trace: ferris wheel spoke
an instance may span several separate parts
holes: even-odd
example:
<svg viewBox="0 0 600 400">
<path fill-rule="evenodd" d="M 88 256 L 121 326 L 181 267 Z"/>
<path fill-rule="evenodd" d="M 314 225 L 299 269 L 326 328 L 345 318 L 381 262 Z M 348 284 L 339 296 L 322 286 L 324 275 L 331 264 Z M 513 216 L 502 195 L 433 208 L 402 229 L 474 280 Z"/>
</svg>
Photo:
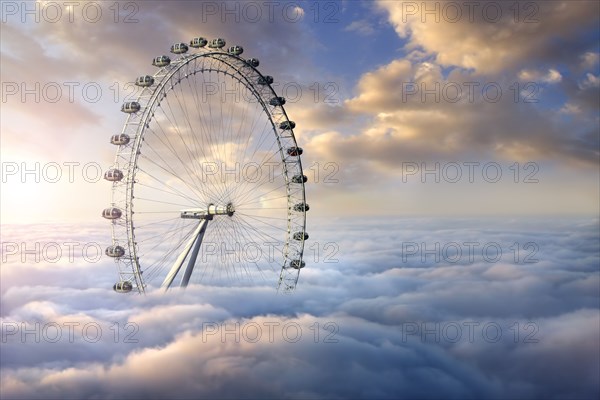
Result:
<svg viewBox="0 0 600 400">
<path fill-rule="evenodd" d="M 198 121 L 200 126 L 199 130 L 201 134 L 203 139 L 208 143 L 208 148 L 215 146 L 214 141 L 212 137 L 209 132 L 211 131 L 209 126 L 201 112 L 202 108 L 199 100 L 198 85 L 198 79 L 194 79 L 194 90 L 191 95 L 194 100 L 197 116 L 196 121 Z M 205 154 L 204 149 L 205 146 L 200 145 L 199 147 L 205 160 L 210 158 Z M 221 193 L 217 196 L 222 199 L 223 197 Z M 189 78 L 188 82 L 190 89 L 192 84 L 189 84 Z M 212 190 L 218 190 L 216 187 Z M 202 172 L 204 170 L 201 168 Z M 214 166 L 214 164 L 210 166 Z M 214 182 L 212 185 L 214 186 Z"/>
<path fill-rule="evenodd" d="M 139 255 L 144 257 L 146 254 L 150 254 L 155 250 L 162 246 L 166 243 L 170 243 L 170 240 L 175 238 L 175 236 L 179 234 L 180 238 L 177 245 L 171 246 L 171 251 L 176 251 L 191 233 L 192 231 L 188 232 L 188 233 L 185 237 L 181 238 L 180 231 L 182 228 L 178 226 L 178 230 L 170 230 L 163 233 L 160 241 L 158 241 L 150 248 L 146 249 L 146 253 Z M 163 258 L 168 257 L 169 252 L 163 256 Z M 144 242 L 144 240 L 140 240 L 139 242 Z"/>
<path fill-rule="evenodd" d="M 265 131 L 264 129 L 261 135 L 261 136 L 254 147 L 254 151 L 250 154 L 249 159 L 254 159 L 258 151 L 263 151 L 262 146 L 267 138 L 268 140 L 268 135 L 263 135 Z M 265 150 L 270 151 L 277 145 L 277 142 L 273 141 L 268 149 Z M 260 160 L 262 161 L 258 164 L 260 165 L 264 164 L 264 160 Z M 268 126 L 268 121 L 265 122 L 265 127 Z M 244 158 L 248 157 L 246 152 L 245 154 L 244 152 Z"/>
<path fill-rule="evenodd" d="M 175 148 L 169 137 L 165 132 L 164 129 L 157 119 L 157 125 L 160 129 L 164 140 L 154 130 L 149 128 L 149 132 L 155 134 L 160 143 L 164 149 L 170 150 L 170 153 L 173 159 L 178 161 L 187 173 L 189 178 L 190 172 L 186 162 L 180 157 L 179 152 Z M 173 164 L 165 160 L 159 152 L 155 150 L 152 146 L 149 146 L 165 165 L 169 167 L 172 171 L 174 175 L 183 181 L 184 179 L 177 174 L 173 169 Z M 194 182 L 190 179 L 185 179 L 186 183 Z M 195 175 L 195 172 L 191 174 L 191 175 Z M 195 185 L 196 188 L 199 185 Z"/>
<path fill-rule="evenodd" d="M 232 223 L 233 236 L 241 249 L 240 253 L 241 253 L 239 260 L 240 260 L 240 275 L 243 275 L 243 273 L 250 279 L 252 279 L 252 274 L 249 265 L 254 263 L 257 267 L 256 261 L 250 262 L 247 258 L 247 253 L 249 245 L 258 246 L 256 242 L 254 237 L 250 237 L 245 234 L 244 230 L 239 228 L 239 224 Z M 259 246 L 259 248 L 262 252 L 262 250 Z"/>
<path fill-rule="evenodd" d="M 199 148 L 202 148 L 198 142 L 196 130 L 192 126 L 189 114 L 187 103 L 183 91 L 183 85 L 177 85 L 179 88 L 181 96 L 176 96 L 177 101 L 184 113 L 185 120 L 190 130 L 191 135 L 191 141 L 194 146 L 193 153 L 196 156 L 192 156 L 192 165 L 194 169 L 193 173 L 197 176 L 204 177 L 202 166 L 199 162 L 197 158 L 200 154 Z M 202 189 L 207 189 L 207 185 L 201 184 Z M 202 150 L 202 154 L 206 157 L 203 150 Z M 181 107 L 181 103 L 183 103 L 184 107 Z M 181 102 L 179 98 L 179 97 L 181 97 Z M 200 171 L 197 171 L 199 167 Z"/>
<path fill-rule="evenodd" d="M 197 114 L 197 120 L 202 128 L 203 138 L 207 143 L 209 148 L 214 147 L 214 140 L 210 132 L 213 130 L 209 124 L 210 122 L 212 125 L 212 115 L 210 109 L 209 110 L 210 118 L 207 119 L 202 107 L 203 102 L 200 99 L 200 95 L 198 91 L 198 87 L 199 79 L 194 79 L 194 95 L 193 97 L 195 102 Z M 206 82 L 202 74 L 203 81 L 202 83 L 204 89 Z M 206 92 L 201 90 L 201 92 L 205 94 Z M 210 157 L 205 156 L 206 160 Z M 203 72 L 203 68 L 199 70 Z M 195 76 L 197 72 L 193 74 Z"/>
<path fill-rule="evenodd" d="M 254 110 L 254 117 L 249 127 L 246 128 L 246 134 L 245 141 L 239 141 L 245 144 L 239 148 L 235 158 L 241 160 L 244 164 L 248 159 L 246 156 L 250 147 L 251 142 L 253 138 L 253 134 L 257 130 L 256 127 L 260 120 L 257 116 L 260 115 L 257 107 L 258 103 L 257 101 Z M 266 127 L 269 123 L 269 121 L 265 119 L 261 134 L 258 138 L 258 141 L 254 141 L 255 146 L 257 142 L 261 144 L 261 139 Z M 240 132 L 241 130 L 241 124 L 240 126 Z M 243 137 L 240 138 L 243 139 Z"/>
<path fill-rule="evenodd" d="M 286 231 L 287 229 L 280 227 L 277 226 L 267 222 L 263 221 L 262 220 L 261 218 L 247 214 L 241 214 L 253 220 L 261 223 L 275 229 L 283 231 Z"/>
<path fill-rule="evenodd" d="M 217 169 L 223 168 L 224 159 L 221 151 L 223 139 L 223 129 L 222 125 L 223 119 L 223 114 L 221 104 L 219 104 L 219 107 L 213 107 L 212 101 L 207 101 L 208 107 L 210 126 L 209 135 L 213 140 L 213 147 L 217 154 L 216 158 L 219 162 L 217 164 Z M 225 190 L 225 185 L 222 179 L 216 179 L 214 182 L 218 192 L 219 197 L 223 199 L 223 194 Z M 219 87 L 220 82 L 217 74 L 217 80 L 214 79 L 212 69 L 209 73 L 210 81 L 214 83 L 216 81 Z M 215 125 L 215 120 L 219 121 L 216 127 Z M 217 115 L 217 108 L 220 111 Z M 215 114 L 213 117 L 213 108 Z M 221 91 L 221 88 L 217 89 Z M 222 101 L 217 102 L 222 103 Z"/>
<path fill-rule="evenodd" d="M 183 85 L 177 85 L 178 89 L 179 87 L 180 96 L 175 96 L 183 112 L 187 126 L 190 130 L 191 135 L 190 135 L 193 146 L 193 154 L 195 155 L 194 160 L 196 160 L 196 158 L 200 153 L 199 149 L 201 148 L 199 145 L 197 138 L 197 131 L 192 125 L 187 104 L 186 97 L 183 91 Z M 181 107 L 181 103 L 183 103 L 183 107 Z M 181 96 L 181 101 L 179 100 Z"/>
<path fill-rule="evenodd" d="M 259 185 L 255 186 L 252 191 L 248 191 L 244 193 L 245 194 L 238 199 L 238 206 L 242 206 L 245 205 L 250 204 L 256 200 L 260 200 L 264 196 L 278 190 L 282 189 L 283 187 L 287 187 L 287 183 L 284 183 L 272 189 L 265 192 L 259 192 L 257 189 L 265 185 L 268 182 L 264 182 Z M 256 194 L 257 191 L 258 195 L 248 198 L 250 194 Z M 286 195 L 282 197 L 287 197 L 287 193 Z"/>
<path fill-rule="evenodd" d="M 198 199 L 195 200 L 190 197 L 186 195 L 183 195 L 181 192 L 166 190 L 162 188 L 152 186 L 144 184 L 138 181 L 137 185 L 147 188 L 151 190 L 159 191 L 165 193 L 175 196 L 177 196 L 190 201 L 186 206 L 187 207 L 191 206 L 190 205 L 190 204 L 194 204 L 197 200 Z M 170 186 L 166 184 L 163 185 L 165 186 L 173 189 L 175 189 Z M 152 178 L 156 180 L 158 178 L 148 175 Z"/>
<path fill-rule="evenodd" d="M 188 163 L 184 162 L 178 154 L 182 152 L 176 150 L 174 144 L 172 144 L 168 136 L 160 123 L 158 124 L 164 135 L 169 142 L 172 153 L 180 162 L 184 170 L 187 175 L 187 179 L 181 179 L 201 190 L 203 190 L 205 185 L 202 185 L 197 179 L 203 175 L 197 171 L 197 166 L 192 151 L 187 144 L 181 132 L 177 119 L 174 113 L 169 100 L 167 96 L 166 104 L 171 116 L 167 113 L 167 109 L 161 106 L 159 106 L 170 125 L 174 130 L 185 150 L 185 153 L 188 157 Z"/>
<path fill-rule="evenodd" d="M 260 218 L 265 219 L 277 220 L 282 221 L 288 221 L 288 218 L 280 217 L 276 217 L 266 216 L 255 214 L 251 214 L 240 212 L 236 213 L 243 216 L 244 216 Z"/>
<path fill-rule="evenodd" d="M 170 171 L 161 165 L 158 164 L 153 160 L 149 158 L 142 155 L 139 156 L 143 158 L 144 158 L 150 163 L 154 165 L 162 170 L 174 178 L 180 181 L 191 190 L 194 194 L 200 198 L 201 198 L 201 196 L 194 187 L 190 186 L 189 183 L 184 180 L 181 179 L 175 172 L 171 171 Z"/>
<path fill-rule="evenodd" d="M 166 267 L 167 267 L 172 257 L 177 254 L 177 252 L 185 242 L 187 240 L 182 240 L 175 246 L 170 249 L 163 257 L 153 264 L 149 266 L 149 270 L 151 267 L 151 271 L 155 274 L 159 273 Z M 191 231 L 190 234 L 185 238 L 188 239 L 192 235 Z"/>
<path fill-rule="evenodd" d="M 193 182 L 196 186 L 201 182 L 196 182 L 197 177 L 201 176 L 196 169 L 196 163 L 194 162 L 194 158 L 190 149 L 187 143 L 182 134 L 178 123 L 174 122 L 176 120 L 169 100 L 167 96 L 166 101 L 167 105 L 172 117 L 170 119 L 167 114 L 165 108 L 160 107 L 166 112 L 164 114 L 167 119 L 171 125 L 173 127 L 185 150 L 185 154 L 188 156 L 189 162 L 187 165 L 182 161 L 183 168 L 187 172 L 187 176 L 190 182 Z M 174 153 L 180 161 L 181 159 L 175 151 Z"/>
<path fill-rule="evenodd" d="M 266 164 L 268 160 L 272 158 L 272 154 L 269 158 L 263 158 L 258 164 L 261 169 L 262 170 L 267 164 Z M 244 190 L 252 183 L 248 180 L 247 180 L 241 183 L 239 190 L 243 191 Z M 268 150 L 271 151 L 274 146 L 274 144 L 272 144 L 270 149 Z M 274 154 L 279 154 L 279 150 L 278 150 L 273 153 Z M 272 179 L 268 176 L 270 172 L 267 174 L 267 178 Z M 269 171 L 271 171 L 270 167 Z"/>
<path fill-rule="evenodd" d="M 251 201 L 240 204 L 239 209 L 251 210 L 253 208 L 245 208 L 244 206 L 259 204 L 262 202 L 267 202 L 276 200 L 287 199 L 289 195 L 280 195 L 280 196 L 269 198 L 262 198 L 252 199 L 255 201 Z M 266 208 L 262 208 L 260 209 L 264 209 Z M 270 209 L 272 208 L 268 208 L 266 209 Z"/>
<path fill-rule="evenodd" d="M 154 240 L 158 238 L 165 239 L 165 238 L 169 238 L 173 235 L 177 233 L 180 233 L 181 228 L 179 222 L 180 224 L 180 220 L 175 220 L 176 224 L 172 224 L 173 228 L 170 229 L 163 232 L 163 231 L 152 236 L 147 237 L 140 239 L 138 237 L 138 243 L 141 243 Z"/>
<path fill-rule="evenodd" d="M 224 226 L 225 222 L 219 224 L 219 232 L 218 234 L 221 241 L 220 245 L 224 247 L 221 251 L 221 253 L 226 250 L 225 259 L 226 266 L 225 271 L 229 278 L 230 271 L 234 277 L 238 275 L 238 269 L 243 268 L 243 256 L 236 247 L 240 247 L 241 243 L 235 241 L 231 236 L 232 234 L 231 229 L 228 229 Z M 228 251 L 227 246 L 231 250 L 238 250 L 237 254 L 233 251 Z M 236 263 L 239 266 L 236 269 Z"/>
<path fill-rule="evenodd" d="M 165 222 L 171 221 L 179 219 L 179 217 L 169 217 L 171 218 L 163 219 L 163 220 L 147 222 L 147 223 L 139 225 L 135 228 L 138 228 L 136 229 L 143 228 L 154 225 L 155 224 L 159 224 Z"/>
<path fill-rule="evenodd" d="M 283 178 L 283 174 L 279 174 L 271 176 L 270 170 L 266 175 L 261 172 L 258 180 L 254 181 L 247 176 L 244 176 L 245 180 L 244 179 L 243 183 L 241 178 L 238 185 L 232 188 L 231 192 L 228 192 L 227 195 L 232 198 L 235 198 L 237 203 L 240 204 L 250 194 L 256 194 L 259 188 L 268 183 L 272 183 L 276 181 L 282 181 L 278 178 Z M 262 169 L 257 169 L 257 171 L 262 171 Z M 251 187 L 249 183 L 254 184 Z M 263 178 L 264 175 L 267 178 Z M 288 183 L 284 183 L 285 186 Z"/>
<path fill-rule="evenodd" d="M 281 239 L 278 239 L 264 232 L 260 231 L 255 227 L 244 219 L 239 219 L 240 224 L 245 227 L 251 230 L 256 234 L 262 236 L 260 237 L 271 239 L 276 242 L 281 242 Z M 261 222 L 263 222 L 256 218 L 250 217 L 247 215 L 244 216 L 248 217 L 253 220 Z"/>
<path fill-rule="evenodd" d="M 171 256 L 177 252 L 184 242 L 188 239 L 192 232 L 191 230 L 187 232 L 182 237 L 181 232 L 183 228 L 179 228 L 179 232 L 173 232 L 178 233 L 180 237 L 176 244 L 171 246 L 170 248 L 162 257 L 151 264 L 148 267 L 145 271 L 147 275 L 151 277 L 158 274 L 166 265 Z M 163 242 L 161 240 L 155 247 L 159 244 Z"/>
<path fill-rule="evenodd" d="M 221 126 L 219 130 L 212 128 L 213 133 L 208 135 L 210 139 L 211 146 L 217 154 L 213 163 L 212 166 L 217 172 L 216 174 L 212 175 L 214 179 L 212 181 L 215 188 L 218 192 L 218 197 L 224 201 L 229 200 L 227 194 L 227 187 L 225 170 L 227 167 L 227 161 L 223 153 L 223 149 L 226 144 L 220 142 L 226 142 L 223 135 Z M 208 106 L 211 124 L 215 125 L 213 121 L 216 118 L 212 116 L 214 106 L 213 108 L 210 102 Z"/>
<path fill-rule="evenodd" d="M 185 204 L 168 202 L 160 200 L 152 199 L 145 198 L 137 196 L 136 198 L 139 200 L 152 202 L 157 203 L 165 204 L 170 205 L 175 205 L 183 207 L 188 207 L 189 205 L 190 204 Z"/>
<path fill-rule="evenodd" d="M 253 233 L 246 227 L 241 224 L 235 224 L 234 229 L 236 232 L 237 237 L 243 238 L 245 241 L 245 243 L 254 243 L 255 237 Z M 261 257 L 265 257 L 266 264 L 268 264 L 274 272 L 273 264 L 276 264 L 274 250 L 271 254 L 272 247 L 268 245 L 268 249 L 265 253 L 264 248 L 267 243 L 263 243 L 263 248 L 259 247 Z M 260 268 L 256 260 L 254 263 L 255 266 L 260 269 L 260 273 L 264 276 L 264 272 Z"/>
</svg>

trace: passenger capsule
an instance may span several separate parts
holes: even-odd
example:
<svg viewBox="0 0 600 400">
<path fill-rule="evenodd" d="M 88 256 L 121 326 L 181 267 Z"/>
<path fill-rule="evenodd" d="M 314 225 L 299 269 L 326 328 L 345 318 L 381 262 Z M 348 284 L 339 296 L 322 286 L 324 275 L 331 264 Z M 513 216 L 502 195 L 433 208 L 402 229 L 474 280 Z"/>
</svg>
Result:
<svg viewBox="0 0 600 400">
<path fill-rule="evenodd" d="M 294 205 L 293 210 L 299 212 L 304 212 L 309 210 L 309 205 L 305 203 L 298 203 Z"/>
<path fill-rule="evenodd" d="M 110 140 L 111 144 L 116 145 L 125 145 L 129 143 L 130 139 L 129 135 L 123 134 L 116 134 L 118 135 L 113 135 Z"/>
<path fill-rule="evenodd" d="M 125 250 L 122 246 L 116 245 L 111 245 L 113 246 L 108 246 L 105 251 L 105 254 L 110 257 L 117 258 L 121 257 L 125 254 Z"/>
<path fill-rule="evenodd" d="M 196 48 L 198 48 L 206 46 L 208 44 L 208 40 L 202 37 L 195 37 L 197 38 L 193 38 L 190 42 L 190 46 Z"/>
<path fill-rule="evenodd" d="M 257 81 L 258 84 L 261 85 L 269 85 L 273 83 L 273 78 L 274 77 L 266 75 L 268 76 L 260 76 Z"/>
<path fill-rule="evenodd" d="M 259 66 L 260 63 L 258 59 L 255 58 L 251 58 L 247 60 L 246 59 L 246 63 L 255 68 Z"/>
<path fill-rule="evenodd" d="M 296 126 L 295 122 L 291 121 L 284 121 L 278 126 L 283 130 L 291 130 L 295 128 Z"/>
<path fill-rule="evenodd" d="M 303 151 L 303 149 L 299 147 L 292 147 L 287 149 L 287 154 L 291 156 L 298 156 L 302 155 Z"/>
<path fill-rule="evenodd" d="M 120 209 L 115 207 L 111 207 L 103 210 L 102 215 L 105 219 L 114 220 L 119 218 L 123 215 Z"/>
<path fill-rule="evenodd" d="M 208 43 L 209 48 L 220 48 L 224 47 L 226 43 L 224 39 L 220 38 L 216 38 L 216 39 L 211 40 L 209 44 Z"/>
<path fill-rule="evenodd" d="M 305 267 L 305 263 L 304 261 L 296 260 L 291 260 L 290 263 L 290 267 L 294 268 L 295 269 L 300 269 Z"/>
<path fill-rule="evenodd" d="M 299 184 L 302 183 L 306 183 L 307 181 L 307 176 L 305 175 L 296 175 L 292 177 L 292 182 L 295 183 Z"/>
<path fill-rule="evenodd" d="M 107 171 L 106 171 L 104 175 L 104 179 L 108 181 L 115 182 L 120 181 L 122 180 L 124 176 L 123 174 L 120 170 L 116 169 L 111 169 Z"/>
<path fill-rule="evenodd" d="M 146 75 L 145 76 L 141 76 L 137 78 L 135 83 L 137 86 L 144 87 L 148 87 L 154 84 L 154 79 L 152 76 Z"/>
<path fill-rule="evenodd" d="M 135 102 L 127 102 L 123 104 L 121 110 L 122 112 L 132 114 L 130 113 L 135 113 L 139 111 L 141 107 L 139 103 Z"/>
<path fill-rule="evenodd" d="M 270 105 L 275 106 L 282 106 L 286 103 L 285 98 L 281 97 L 273 97 L 269 102 Z"/>
<path fill-rule="evenodd" d="M 237 46 L 232 46 L 227 49 L 229 50 L 227 50 L 229 54 L 238 55 L 242 54 L 244 50 L 243 51 L 243 47 L 239 46 L 235 45 Z"/>
<path fill-rule="evenodd" d="M 128 293 L 132 291 L 133 287 L 132 283 L 128 281 L 120 281 L 122 282 L 118 282 L 113 286 L 113 290 L 118 293 Z"/>
<path fill-rule="evenodd" d="M 173 44 L 170 49 L 170 52 L 176 54 L 182 54 L 187 52 L 188 50 L 188 46 L 184 43 L 175 43 L 177 44 Z"/>
<path fill-rule="evenodd" d="M 303 232 L 295 232 L 293 235 L 294 240 L 299 240 L 297 241 L 306 240 L 310 237 L 309 236 L 307 233 Z"/>
<path fill-rule="evenodd" d="M 152 64 L 153 66 L 160 67 L 164 67 L 170 64 L 171 61 L 169 57 L 165 55 L 161 56 L 159 56 L 153 59 Z"/>
</svg>

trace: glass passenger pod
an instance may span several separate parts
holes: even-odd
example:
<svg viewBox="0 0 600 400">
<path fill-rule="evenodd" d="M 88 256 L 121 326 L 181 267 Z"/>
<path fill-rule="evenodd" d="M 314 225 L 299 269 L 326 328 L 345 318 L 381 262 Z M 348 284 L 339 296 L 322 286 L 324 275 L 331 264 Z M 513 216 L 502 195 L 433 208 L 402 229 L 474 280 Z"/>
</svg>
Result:
<svg viewBox="0 0 600 400">
<path fill-rule="evenodd" d="M 227 49 L 228 53 L 234 55 L 240 55 L 244 52 L 243 47 L 239 46 L 235 45 L 237 46 L 232 46 Z"/>
<path fill-rule="evenodd" d="M 106 171 L 104 175 L 104 179 L 108 181 L 115 182 L 121 181 L 122 180 L 124 176 L 123 172 L 118 169 L 111 169 L 107 171 Z"/>
<path fill-rule="evenodd" d="M 173 44 L 170 49 L 170 52 L 174 54 L 182 54 L 187 52 L 188 50 L 188 46 L 184 43 L 175 43 L 177 44 Z"/>
<path fill-rule="evenodd" d="M 130 113 L 135 113 L 139 111 L 141 107 L 139 103 L 135 102 L 127 102 L 123 104 L 121 110 L 122 112 L 132 114 Z"/>
<path fill-rule="evenodd" d="M 246 59 L 246 63 L 251 66 L 255 68 L 259 66 L 260 63 L 258 59 L 256 58 L 251 58 L 247 60 Z"/>
<path fill-rule="evenodd" d="M 281 97 L 277 96 L 279 97 L 273 97 L 269 102 L 270 105 L 275 106 L 282 106 L 286 103 L 285 98 Z"/>
<path fill-rule="evenodd" d="M 102 215 L 105 219 L 114 220 L 119 219 L 122 215 L 122 213 L 120 209 L 115 207 L 110 207 L 103 210 Z"/>
<path fill-rule="evenodd" d="M 159 56 L 153 59 L 152 64 L 154 66 L 159 67 L 163 67 L 169 65 L 171 61 L 169 57 L 165 55 L 161 55 L 163 56 Z"/>
<path fill-rule="evenodd" d="M 212 39 L 208 45 L 209 48 L 220 48 L 224 47 L 226 43 L 224 39 L 220 38 L 214 38 L 216 39 Z"/>
<path fill-rule="evenodd" d="M 291 147 L 287 149 L 287 154 L 290 156 L 299 156 L 303 154 L 303 149 L 299 147 Z"/>
<path fill-rule="evenodd" d="M 108 246 L 105 251 L 105 254 L 110 257 L 117 258 L 121 257 L 125 254 L 125 250 L 122 246 L 116 245 L 111 245 L 113 246 Z"/>
<path fill-rule="evenodd" d="M 130 142 L 130 138 L 128 135 L 124 134 L 116 134 L 118 135 L 113 135 L 110 140 L 111 144 L 116 145 L 125 145 L 129 143 Z"/>
<path fill-rule="evenodd" d="M 296 175 L 292 177 L 292 182 L 297 184 L 306 183 L 307 181 L 307 176 L 305 175 Z"/>
<path fill-rule="evenodd" d="M 305 267 L 305 262 L 297 259 L 290 261 L 290 267 L 294 268 L 295 269 L 300 269 Z"/>
<path fill-rule="evenodd" d="M 113 290 L 118 293 L 128 293 L 132 291 L 133 287 L 132 283 L 128 281 L 120 281 L 122 282 L 118 282 L 113 286 Z"/>
<path fill-rule="evenodd" d="M 293 206 L 293 210 L 299 212 L 304 212 L 309 210 L 309 205 L 305 203 L 298 203 Z"/>
<path fill-rule="evenodd" d="M 190 42 L 190 46 L 196 48 L 198 48 L 206 46 L 208 44 L 208 40 L 202 37 L 195 37 L 197 38 L 193 38 Z"/>
<path fill-rule="evenodd" d="M 293 235 L 294 240 L 300 241 L 305 240 L 306 240 L 310 237 L 309 236 L 306 232 L 295 232 Z"/>
<path fill-rule="evenodd" d="M 154 84 L 154 79 L 152 76 L 146 75 L 145 76 L 141 76 L 136 79 L 135 85 L 142 87 L 148 87 Z"/>
<path fill-rule="evenodd" d="M 260 76 L 257 81 L 258 84 L 261 85 L 269 85 L 273 83 L 273 78 L 274 77 L 266 75 L 268 76 Z"/>
<path fill-rule="evenodd" d="M 295 128 L 296 126 L 295 122 L 293 121 L 284 121 L 278 126 L 283 130 L 291 130 Z"/>
</svg>

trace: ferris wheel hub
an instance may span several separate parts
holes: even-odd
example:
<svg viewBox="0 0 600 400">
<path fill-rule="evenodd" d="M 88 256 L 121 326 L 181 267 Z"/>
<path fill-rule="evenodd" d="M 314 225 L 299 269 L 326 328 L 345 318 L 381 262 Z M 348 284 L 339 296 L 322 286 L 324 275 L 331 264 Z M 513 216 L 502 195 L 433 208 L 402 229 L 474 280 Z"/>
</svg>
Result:
<svg viewBox="0 0 600 400">
<path fill-rule="evenodd" d="M 181 211 L 181 218 L 188 219 L 205 219 L 210 220 L 216 215 L 227 215 L 231 217 L 235 213 L 235 209 L 232 203 L 225 205 L 218 206 L 211 203 L 204 209 L 199 208 L 195 209 L 189 209 Z"/>
</svg>

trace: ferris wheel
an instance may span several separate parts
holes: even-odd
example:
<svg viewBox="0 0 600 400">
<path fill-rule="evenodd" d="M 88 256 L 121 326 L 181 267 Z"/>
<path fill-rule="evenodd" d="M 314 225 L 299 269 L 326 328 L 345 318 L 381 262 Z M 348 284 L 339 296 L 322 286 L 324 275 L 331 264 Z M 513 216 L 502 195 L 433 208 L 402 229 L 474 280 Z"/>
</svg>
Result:
<svg viewBox="0 0 600 400">
<path fill-rule="evenodd" d="M 285 99 L 276 94 L 272 86 L 273 78 L 258 71 L 259 62 L 256 58 L 244 59 L 242 46 L 232 46 L 224 50 L 225 40 L 218 38 L 210 41 L 198 36 L 189 43 L 175 43 L 170 49 L 172 56 L 162 55 L 153 59 L 152 64 L 158 68 L 154 75 L 144 75 L 136 79 L 136 96 L 123 104 L 120 110 L 128 115 L 120 134 L 113 135 L 109 141 L 118 148 L 113 165 L 103 177 L 112 183 L 111 205 L 101 215 L 112 222 L 112 243 L 104 253 L 116 261 L 119 279 L 112 289 L 121 293 L 136 291 L 143 294 L 148 287 L 161 285 L 165 290 L 177 285 L 184 287 L 191 281 L 221 285 L 271 282 L 284 291 L 294 290 L 303 266 L 304 243 L 307 239 L 305 185 L 307 179 L 303 172 L 301 158 L 303 149 L 298 146 L 293 131 L 297 124 L 289 119 L 284 108 Z"/>
</svg>

